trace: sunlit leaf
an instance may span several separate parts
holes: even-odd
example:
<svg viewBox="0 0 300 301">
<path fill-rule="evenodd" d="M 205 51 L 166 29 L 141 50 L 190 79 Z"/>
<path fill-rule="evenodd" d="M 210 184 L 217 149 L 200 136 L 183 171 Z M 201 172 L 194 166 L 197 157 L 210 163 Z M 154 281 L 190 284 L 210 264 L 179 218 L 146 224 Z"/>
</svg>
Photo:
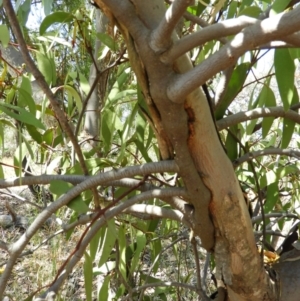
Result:
<svg viewBox="0 0 300 301">
<path fill-rule="evenodd" d="M 291 57 L 288 49 L 276 49 L 274 57 L 275 73 L 276 78 L 282 102 L 285 110 L 288 110 L 292 103 L 294 91 L 294 81 L 295 65 Z"/>
<path fill-rule="evenodd" d="M 274 16 L 275 15 L 282 12 L 288 5 L 291 1 L 292 0 L 275 0 L 271 8 L 270 12 L 270 16 Z"/>
</svg>

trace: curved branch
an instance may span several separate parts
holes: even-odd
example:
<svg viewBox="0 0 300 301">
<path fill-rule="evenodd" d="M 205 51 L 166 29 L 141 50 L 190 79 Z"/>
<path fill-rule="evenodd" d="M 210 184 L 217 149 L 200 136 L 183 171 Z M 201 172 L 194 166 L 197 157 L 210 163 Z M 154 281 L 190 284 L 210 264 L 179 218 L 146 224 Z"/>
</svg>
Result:
<svg viewBox="0 0 300 301">
<path fill-rule="evenodd" d="M 300 5 L 292 11 L 274 16 L 264 20 L 254 25 L 248 27 L 234 37 L 233 40 L 224 45 L 220 50 L 209 57 L 196 67 L 185 73 L 176 75 L 170 82 L 167 91 L 168 98 L 175 103 L 183 103 L 187 95 L 211 78 L 216 74 L 221 71 L 236 63 L 237 59 L 247 51 L 273 40 L 283 38 L 300 30 L 300 21 L 299 17 L 300 11 Z"/>
<path fill-rule="evenodd" d="M 194 0 L 174 0 L 170 6 L 167 10 L 164 17 L 161 21 L 157 28 L 153 31 L 151 35 L 150 46 L 155 52 L 160 52 L 166 49 L 171 46 L 172 41 L 171 37 L 174 30 L 178 22 L 183 15 L 185 11 L 188 6 L 193 4 Z"/>
<path fill-rule="evenodd" d="M 185 220 L 184 216 L 180 211 L 171 209 L 168 209 L 153 205 L 140 204 L 136 204 L 129 207 L 123 212 L 128 213 L 137 213 L 144 214 L 150 216 L 164 218 L 166 218 L 178 221 L 178 222 L 182 222 L 187 226 L 191 228 L 191 225 L 188 220 Z"/>
<path fill-rule="evenodd" d="M 161 55 L 161 61 L 167 64 L 171 64 L 180 56 L 198 46 L 201 46 L 207 42 L 215 39 L 219 39 L 223 37 L 239 33 L 241 30 L 250 25 L 258 24 L 262 21 L 257 20 L 257 19 L 245 16 L 240 16 L 239 18 L 226 20 L 225 21 L 208 26 L 192 34 L 186 36 L 174 43 L 174 46 L 169 50 L 165 52 Z"/>
<path fill-rule="evenodd" d="M 299 160 L 300 160 L 300 151 L 295 150 L 291 149 L 285 149 L 273 148 L 269 148 L 271 149 L 267 149 L 251 152 L 250 152 L 242 156 L 234 161 L 233 164 L 234 168 L 235 168 L 243 163 L 251 160 L 260 156 L 273 155 L 282 155 L 287 156 L 294 157 Z"/>
<path fill-rule="evenodd" d="M 285 111 L 283 107 L 268 107 L 266 108 L 257 108 L 249 111 L 241 112 L 229 116 L 216 122 L 217 128 L 220 131 L 233 125 L 246 121 L 256 119 L 262 117 L 278 117 L 287 118 L 299 124 L 300 124 L 300 115 L 296 112 L 292 110 Z"/>
<path fill-rule="evenodd" d="M 185 12 L 184 17 L 188 20 L 204 28 L 210 26 L 212 25 L 203 19 L 199 17 L 195 16 L 192 14 L 188 12 Z M 228 42 L 227 38 L 222 37 L 218 39 L 222 44 L 226 44 Z"/>
<path fill-rule="evenodd" d="M 0 285 L 0 298 L 3 293 L 8 280 L 14 265 L 17 259 L 29 241 L 32 237 L 50 216 L 60 208 L 68 203 L 82 192 L 95 186 L 107 183 L 109 181 L 115 180 L 136 175 L 141 175 L 145 176 L 154 172 L 178 172 L 178 167 L 174 161 L 163 161 L 155 163 L 148 163 L 143 165 L 127 167 L 117 170 L 113 170 L 108 172 L 99 174 L 88 179 L 71 189 L 67 193 L 51 204 L 40 213 L 32 224 L 28 228 L 18 241 L 11 245 L 9 249 L 11 253 L 10 259 L 8 260 L 6 268 L 1 278 Z M 171 196 L 176 195 L 174 192 L 175 188 L 172 192 Z"/>
<path fill-rule="evenodd" d="M 169 188 L 165 189 L 155 189 L 151 191 L 144 192 L 131 198 L 120 204 L 108 210 L 92 225 L 90 229 L 82 240 L 76 251 L 65 266 L 65 268 L 57 279 L 45 293 L 46 296 L 48 292 L 53 292 L 57 293 L 59 289 L 74 267 L 82 257 L 88 245 L 100 228 L 107 223 L 108 220 L 119 214 L 129 207 L 140 201 L 141 201 L 153 198 L 159 198 L 177 196 L 177 195 L 186 196 L 186 192 L 185 189 L 179 188 Z"/>
</svg>

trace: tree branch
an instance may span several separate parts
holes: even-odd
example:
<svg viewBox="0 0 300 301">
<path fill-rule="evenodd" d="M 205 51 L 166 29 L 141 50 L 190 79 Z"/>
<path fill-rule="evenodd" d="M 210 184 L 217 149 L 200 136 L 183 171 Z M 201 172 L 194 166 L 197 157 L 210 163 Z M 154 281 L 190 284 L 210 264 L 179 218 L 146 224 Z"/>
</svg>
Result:
<svg viewBox="0 0 300 301">
<path fill-rule="evenodd" d="M 234 37 L 233 40 L 224 45 L 219 51 L 212 55 L 196 67 L 183 74 L 177 75 L 170 82 L 167 93 L 169 99 L 176 103 L 182 103 L 188 94 L 211 78 L 217 73 L 236 63 L 237 59 L 247 51 L 273 40 L 283 38 L 300 30 L 300 21 L 299 17 L 300 11 L 300 6 L 291 11 L 264 20 L 254 25 L 248 27 Z"/>
<path fill-rule="evenodd" d="M 201 46 L 208 42 L 212 40 L 239 33 L 241 30 L 250 25 L 258 24 L 262 21 L 257 20 L 257 19 L 245 16 L 240 16 L 239 18 L 226 20 L 222 22 L 210 25 L 192 34 L 186 36 L 174 43 L 173 47 L 168 50 L 161 55 L 161 61 L 167 64 L 171 64 L 180 56 L 196 47 Z"/>
<path fill-rule="evenodd" d="M 273 148 L 269 148 L 271 149 L 267 149 L 251 152 L 250 152 L 242 156 L 234 161 L 233 164 L 234 168 L 238 167 L 240 165 L 245 162 L 249 161 L 260 156 L 273 155 L 282 155 L 287 156 L 294 157 L 299 160 L 300 160 L 300 151 L 295 150 L 291 149 L 285 149 Z"/>
<path fill-rule="evenodd" d="M 217 121 L 216 124 L 219 131 L 220 131 L 233 125 L 246 121 L 256 119 L 262 117 L 278 117 L 287 118 L 299 124 L 300 124 L 300 115 L 296 112 L 292 110 L 285 111 L 283 107 L 268 107 L 266 108 L 257 108 L 249 111 L 241 112 L 229 116 L 223 119 Z"/>
<path fill-rule="evenodd" d="M 159 218 L 166 218 L 180 222 L 183 222 L 187 227 L 191 228 L 191 225 L 188 220 L 186 220 L 184 216 L 180 211 L 176 210 L 163 208 L 158 206 L 142 204 L 138 204 L 131 206 L 124 210 L 125 213 L 139 213 Z"/>
<path fill-rule="evenodd" d="M 160 52 L 165 50 L 170 47 L 172 43 L 172 39 L 171 37 L 174 30 L 178 22 L 183 15 L 187 7 L 192 4 L 195 0 L 174 0 L 166 12 L 164 17 L 161 21 L 158 27 L 153 31 L 151 35 L 150 46 L 155 52 Z"/>
</svg>

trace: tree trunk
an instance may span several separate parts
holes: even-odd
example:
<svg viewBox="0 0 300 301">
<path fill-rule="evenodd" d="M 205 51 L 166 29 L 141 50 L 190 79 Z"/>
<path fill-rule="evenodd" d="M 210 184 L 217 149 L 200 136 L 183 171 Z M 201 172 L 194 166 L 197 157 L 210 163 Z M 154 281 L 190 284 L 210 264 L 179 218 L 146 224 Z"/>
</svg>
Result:
<svg viewBox="0 0 300 301">
<path fill-rule="evenodd" d="M 185 55 L 170 64 L 163 63 L 161 59 L 161 49 L 154 49 L 153 42 L 155 38 L 155 32 L 162 22 L 166 14 L 164 1 L 160 0 L 146 1 L 129 1 L 106 0 L 96 2 L 104 9 L 112 22 L 118 25 L 125 38 L 128 48 L 133 48 L 134 55 L 129 55 L 134 70 L 143 69 L 143 73 L 136 72 L 139 83 L 147 82 L 147 85 L 142 85 L 144 95 L 148 95 L 148 102 L 158 110 L 162 126 L 167 135 L 166 140 L 170 142 L 174 151 L 173 155 L 179 167 L 181 176 L 189 195 L 187 200 L 193 207 L 191 218 L 194 234 L 201 238 L 202 246 L 213 254 L 215 258 L 217 279 L 224 282 L 228 295 L 227 300 L 233 301 L 238 300 L 277 300 L 276 293 L 276 284 L 271 280 L 266 272 L 256 247 L 250 219 L 239 183 L 235 175 L 234 170 L 220 142 L 207 99 L 199 88 L 186 95 L 181 99 L 172 99 L 170 91 L 176 83 L 176 90 L 180 90 L 180 85 L 184 86 L 184 82 L 180 83 L 180 74 L 188 72 L 192 67 L 189 57 Z M 170 48 L 177 38 L 173 32 L 168 48 Z M 160 40 L 167 40 L 171 37 L 166 36 Z"/>
</svg>

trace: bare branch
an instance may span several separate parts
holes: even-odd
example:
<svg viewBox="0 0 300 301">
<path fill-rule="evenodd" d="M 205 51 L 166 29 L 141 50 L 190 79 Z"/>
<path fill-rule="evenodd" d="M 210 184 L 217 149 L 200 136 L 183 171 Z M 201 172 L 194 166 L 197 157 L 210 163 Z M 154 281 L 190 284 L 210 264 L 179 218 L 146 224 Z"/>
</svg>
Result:
<svg viewBox="0 0 300 301">
<path fill-rule="evenodd" d="M 189 5 L 193 4 L 194 0 L 175 0 L 170 6 L 166 12 L 164 17 L 161 21 L 158 27 L 153 31 L 151 35 L 150 46 L 155 52 L 160 52 L 165 50 L 171 46 L 172 42 L 171 36 L 178 22 L 183 15 L 186 9 Z"/>
<path fill-rule="evenodd" d="M 271 149 L 266 149 L 258 151 L 251 152 L 244 155 L 234 161 L 233 164 L 234 168 L 235 168 L 243 163 L 251 160 L 260 156 L 273 155 L 282 155 L 287 156 L 294 157 L 299 160 L 300 160 L 300 151 L 295 150 L 291 149 L 285 149 L 273 148 L 269 148 Z"/>
<path fill-rule="evenodd" d="M 140 204 L 136 204 L 136 205 L 131 206 L 124 210 L 125 213 L 138 213 L 145 214 L 149 216 L 157 217 L 162 218 L 166 218 L 174 220 L 181 222 L 183 222 L 186 226 L 191 227 L 191 225 L 188 220 L 185 220 L 184 216 L 180 211 L 176 210 L 168 209 L 157 206 L 151 205 Z"/>
<path fill-rule="evenodd" d="M 185 18 L 190 21 L 195 23 L 204 28 L 208 26 L 210 26 L 210 24 L 206 21 L 205 20 L 193 15 L 190 13 L 186 12 L 184 15 Z M 222 38 L 217 39 L 223 44 L 225 44 L 229 41 L 227 39 L 222 37 Z"/>
<path fill-rule="evenodd" d="M 242 16 L 235 19 L 231 19 L 218 23 L 208 26 L 192 34 L 186 36 L 174 43 L 174 46 L 169 50 L 165 52 L 161 55 L 161 61 L 167 64 L 171 64 L 180 56 L 198 46 L 201 46 L 207 42 L 212 40 L 217 39 L 230 35 L 236 34 L 249 25 L 258 24 L 261 22 L 254 18 L 249 17 L 245 16 Z"/>
<path fill-rule="evenodd" d="M 257 108 L 249 111 L 241 112 L 229 116 L 221 120 L 218 120 L 216 124 L 219 131 L 220 131 L 233 125 L 246 121 L 256 119 L 262 117 L 280 117 L 287 118 L 299 124 L 300 124 L 300 115 L 296 112 L 292 110 L 285 111 L 283 107 L 269 107 L 267 108 Z"/>
<path fill-rule="evenodd" d="M 300 30 L 300 21 L 299 17 L 300 11 L 300 5 L 292 11 L 274 16 L 246 28 L 240 33 L 235 36 L 232 41 L 223 46 L 220 50 L 211 56 L 196 67 L 185 73 L 175 76 L 174 77 L 169 84 L 167 93 L 170 100 L 176 103 L 182 103 L 188 94 L 211 78 L 216 74 L 221 71 L 236 63 L 237 59 L 247 51 L 273 40 L 283 38 Z"/>
</svg>

